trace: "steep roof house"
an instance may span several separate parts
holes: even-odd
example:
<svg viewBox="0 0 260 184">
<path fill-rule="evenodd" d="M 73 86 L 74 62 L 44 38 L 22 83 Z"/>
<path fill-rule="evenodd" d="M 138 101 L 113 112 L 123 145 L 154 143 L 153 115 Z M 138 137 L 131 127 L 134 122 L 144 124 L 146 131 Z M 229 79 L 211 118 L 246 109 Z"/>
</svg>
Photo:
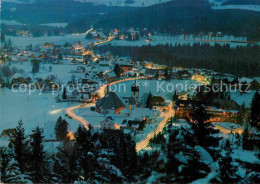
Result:
<svg viewBox="0 0 260 184">
<path fill-rule="evenodd" d="M 109 92 L 106 96 L 100 99 L 96 102 L 96 111 L 100 113 L 106 113 L 119 114 L 119 112 L 125 108 L 125 104 L 123 102 L 120 97 L 119 98 L 115 92 Z"/>
</svg>

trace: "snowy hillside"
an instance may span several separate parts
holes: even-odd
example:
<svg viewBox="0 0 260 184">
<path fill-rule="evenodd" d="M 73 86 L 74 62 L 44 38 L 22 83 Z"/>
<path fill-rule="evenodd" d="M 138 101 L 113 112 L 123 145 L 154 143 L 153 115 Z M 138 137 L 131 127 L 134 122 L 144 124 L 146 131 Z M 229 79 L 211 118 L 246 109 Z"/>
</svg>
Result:
<svg viewBox="0 0 260 184">
<path fill-rule="evenodd" d="M 217 10 L 226 9 L 230 9 L 245 10 L 256 11 L 260 12 L 260 5 L 223 5 L 219 6 L 214 6 L 211 8 Z"/>
<path fill-rule="evenodd" d="M 172 0 L 73 0 L 76 1 L 90 3 L 94 3 L 95 5 L 99 5 L 116 6 L 123 6 L 140 7 L 145 7 L 161 3 L 163 3 L 171 1 Z"/>
<path fill-rule="evenodd" d="M 11 3 L 32 3 L 35 1 L 33 0 L 1 0 L 2 2 Z"/>
<path fill-rule="evenodd" d="M 228 1 L 226 0 L 209 0 L 210 5 L 211 3 L 212 9 L 219 10 L 228 9 L 232 10 L 231 9 L 243 10 L 256 11 L 260 11 L 260 5 L 248 4 L 244 3 L 246 4 L 232 4 L 232 3 L 227 5 L 227 4 L 224 3 Z"/>
</svg>

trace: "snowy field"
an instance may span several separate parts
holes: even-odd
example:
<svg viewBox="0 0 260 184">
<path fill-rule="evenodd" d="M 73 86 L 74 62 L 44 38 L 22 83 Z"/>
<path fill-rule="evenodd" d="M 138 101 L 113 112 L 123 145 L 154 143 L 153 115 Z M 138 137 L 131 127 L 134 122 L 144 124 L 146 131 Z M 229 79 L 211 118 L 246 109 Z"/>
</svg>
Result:
<svg viewBox="0 0 260 184">
<path fill-rule="evenodd" d="M 40 24 L 44 26 L 58 27 L 65 27 L 69 24 L 67 23 L 49 23 L 45 24 Z"/>
<path fill-rule="evenodd" d="M 1 18 L 0 22 L 2 25 L 2 23 L 6 25 L 23 25 L 23 24 L 14 20 L 2 20 Z"/>
<path fill-rule="evenodd" d="M 15 46 L 22 49 L 31 44 L 34 46 L 38 45 L 42 45 L 47 42 L 49 43 L 53 43 L 57 45 L 63 45 L 67 42 L 72 43 L 74 43 L 78 41 L 81 41 L 83 45 L 88 45 L 91 41 L 92 40 L 87 40 L 85 39 L 85 35 L 73 35 L 69 34 L 71 35 L 59 36 L 55 36 L 37 37 L 24 37 L 10 36 L 6 36 L 6 40 L 8 40 L 10 39 Z"/>
<path fill-rule="evenodd" d="M 134 0 L 133 3 L 129 4 L 125 3 L 127 1 L 123 0 L 75 0 L 73 1 L 77 1 L 85 3 L 95 3 L 93 4 L 98 5 L 115 6 L 123 6 L 140 7 L 145 7 L 153 5 L 168 2 L 172 0 Z"/>
<path fill-rule="evenodd" d="M 2 2 L 11 3 L 25 3 L 25 4 L 29 3 L 33 3 L 35 1 L 33 0 L 28 0 L 26 3 L 26 1 L 12 0 L 1 0 Z"/>
<path fill-rule="evenodd" d="M 66 83 L 71 80 L 71 76 L 75 74 L 76 78 L 84 77 L 84 74 L 82 73 L 72 73 L 72 72 L 77 70 L 78 65 L 73 65 L 69 64 L 70 62 L 71 61 L 67 61 L 67 64 L 59 64 L 55 65 L 51 64 L 41 64 L 40 67 L 40 71 L 33 76 L 32 70 L 32 66 L 31 62 L 25 62 L 11 63 L 13 64 L 9 67 L 11 68 L 15 67 L 18 69 L 23 69 L 25 72 L 24 76 L 29 77 L 31 77 L 34 81 L 34 79 L 39 77 L 44 79 L 49 76 L 52 75 L 54 75 L 60 81 L 64 84 L 68 84 Z M 92 69 L 90 67 L 86 67 L 86 70 L 89 71 Z M 50 73 L 49 69 L 50 65 L 52 69 Z"/>
<path fill-rule="evenodd" d="M 30 133 L 32 129 L 39 125 L 40 127 L 44 127 L 44 134 L 46 138 L 54 138 L 54 127 L 57 119 L 60 116 L 64 117 L 65 114 L 64 109 L 78 104 L 74 103 L 56 103 L 55 98 L 58 94 L 46 93 L 42 93 L 38 90 L 34 91 L 30 95 L 28 89 L 24 92 L 14 92 L 10 89 L 4 88 L 0 88 L 0 133 L 5 129 L 11 128 L 15 128 L 19 120 L 22 120 L 28 133 Z M 41 64 L 40 72 L 35 75 L 34 78 L 39 77 L 45 78 L 50 75 L 55 75 L 61 81 L 65 84 L 70 80 L 72 75 L 71 71 L 77 69 L 77 65 L 71 65 L 67 64 L 61 65 L 52 65 L 52 70 L 53 71 L 49 72 L 49 64 Z M 31 73 L 32 67 L 30 62 L 23 62 L 23 64 L 17 63 L 11 65 L 10 68 L 15 67 L 19 69 L 23 69 L 25 72 L 25 76 L 33 78 L 33 74 Z M 67 119 L 70 124 L 69 130 L 76 130 L 79 125 L 78 121 Z M 83 74 L 72 73 L 78 78 L 85 76 Z"/>
<path fill-rule="evenodd" d="M 217 10 L 229 9 L 244 10 L 256 11 L 259 12 L 260 10 L 260 5 L 223 5 L 219 6 L 213 6 L 212 9 Z"/>
<path fill-rule="evenodd" d="M 152 37 L 153 41 L 149 41 L 149 42 L 144 39 L 143 38 L 137 41 L 118 40 L 114 40 L 106 44 L 111 44 L 115 46 L 140 46 L 147 45 L 152 44 L 150 45 L 166 44 L 166 43 L 174 45 L 177 44 L 182 44 L 180 45 L 188 44 L 192 45 L 195 43 L 207 43 L 211 45 L 215 45 L 217 43 L 221 45 L 227 44 L 228 43 L 233 48 L 237 47 L 238 46 L 247 46 L 247 43 L 241 43 L 229 42 L 232 41 L 247 41 L 247 37 L 237 37 L 237 38 L 232 36 L 216 37 L 209 37 L 207 36 L 199 38 L 197 37 L 193 37 L 192 35 L 184 37 L 185 36 L 180 35 L 178 36 L 154 36 Z M 10 39 L 15 46 L 22 49 L 31 44 L 34 46 L 38 45 L 42 45 L 47 42 L 49 43 L 53 43 L 57 45 L 64 45 L 65 42 L 74 43 L 81 41 L 84 46 L 88 45 L 92 42 L 96 42 L 96 40 L 89 40 L 85 39 L 85 35 L 76 35 L 68 34 L 70 35 L 58 36 L 36 37 L 24 37 L 10 36 L 6 36 L 6 40 Z"/>
<path fill-rule="evenodd" d="M 9 89 L 5 88 L 0 88 L 0 125 L 1 123 L 0 130 L 1 133 L 5 129 L 11 128 L 15 128 L 19 120 L 22 120 L 27 133 L 31 133 L 32 129 L 38 126 L 44 128 L 44 134 L 46 138 L 55 138 L 54 127 L 59 116 L 61 116 L 64 118 L 65 112 L 64 114 L 64 109 L 70 106 L 77 105 L 72 103 L 56 103 L 55 96 L 50 93 L 42 93 L 40 96 L 39 93 L 33 93 L 30 95 L 27 93 L 17 92 L 13 92 Z M 70 125 L 69 130 L 76 130 L 79 125 L 77 122 L 70 120 Z"/>
</svg>

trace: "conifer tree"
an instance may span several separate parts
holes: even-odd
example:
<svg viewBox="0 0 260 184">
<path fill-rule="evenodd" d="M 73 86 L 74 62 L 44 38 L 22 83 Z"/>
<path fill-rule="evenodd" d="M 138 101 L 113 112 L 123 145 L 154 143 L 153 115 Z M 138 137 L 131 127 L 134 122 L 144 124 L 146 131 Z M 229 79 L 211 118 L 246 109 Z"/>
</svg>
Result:
<svg viewBox="0 0 260 184">
<path fill-rule="evenodd" d="M 68 123 L 65 119 L 64 121 L 60 116 L 56 123 L 55 128 L 55 132 L 57 140 L 65 140 L 67 139 L 68 131 Z"/>
<path fill-rule="evenodd" d="M 220 173 L 220 177 L 222 181 L 222 182 L 227 183 L 236 183 L 238 178 L 237 174 L 236 176 L 237 167 L 232 164 L 233 160 L 232 155 L 231 157 L 232 150 L 230 146 L 230 144 L 229 140 L 227 140 L 225 149 L 226 151 L 226 155 L 220 159 L 219 163 Z"/>
<path fill-rule="evenodd" d="M 258 92 L 256 92 L 253 98 L 251 105 L 251 112 L 250 119 L 251 125 L 259 129 L 260 129 L 260 96 Z"/>
<path fill-rule="evenodd" d="M 182 147 L 178 139 L 176 138 L 179 132 L 180 131 L 174 131 L 171 135 L 170 133 L 169 142 L 167 146 L 167 158 L 166 171 L 167 183 L 175 182 L 176 178 L 177 178 L 179 173 L 178 168 L 180 164 L 180 163 L 175 157 L 180 151 Z"/>
<path fill-rule="evenodd" d="M 146 108 L 150 108 L 151 110 L 152 106 L 152 95 L 151 91 L 148 95 L 146 103 Z"/>
<path fill-rule="evenodd" d="M 168 68 L 166 67 L 164 75 L 165 79 L 167 79 L 168 75 Z"/>
<path fill-rule="evenodd" d="M 187 118 L 188 122 L 192 125 L 192 128 L 194 133 L 195 143 L 196 143 L 203 147 L 212 146 L 218 146 L 219 138 L 216 138 L 210 135 L 211 134 L 217 133 L 218 131 L 214 129 L 212 123 L 208 121 L 210 117 L 210 115 L 206 112 L 205 108 L 201 105 L 194 109 L 194 113 L 190 113 L 190 118 Z"/>
<path fill-rule="evenodd" d="M 58 55 L 58 60 L 62 60 L 63 58 L 62 54 L 60 52 Z"/>
<path fill-rule="evenodd" d="M 123 71 L 120 67 L 119 64 L 116 64 L 114 69 L 115 75 L 116 73 L 117 78 L 120 78 L 121 74 L 123 73 Z"/>
<path fill-rule="evenodd" d="M 5 37 L 4 33 L 1 33 L 1 42 L 5 42 Z"/>
<path fill-rule="evenodd" d="M 243 138 L 242 137 L 243 144 L 242 145 L 243 149 L 249 149 L 250 148 L 249 141 L 249 132 L 248 127 L 246 127 L 243 132 L 242 136 Z"/>
<path fill-rule="evenodd" d="M 0 147 L 0 164 L 1 162 L 0 167 L 0 182 L 7 182 L 6 180 L 6 176 L 8 163 L 9 163 L 12 156 L 11 153 L 8 148 L 4 147 Z"/>
<path fill-rule="evenodd" d="M 74 151 L 70 152 L 68 150 L 60 149 L 56 155 L 53 168 L 53 172 L 55 177 L 55 182 L 66 183 L 73 183 L 79 178 L 81 173 L 82 173 L 79 167 L 78 168 L 79 164 L 77 161 L 78 159 L 76 156 Z"/>
<path fill-rule="evenodd" d="M 76 134 L 76 145 L 75 143 L 76 149 L 76 156 L 78 157 L 80 166 L 82 169 L 82 175 L 83 177 L 92 181 L 94 178 L 95 172 L 97 168 L 97 161 L 95 157 L 95 153 L 96 153 L 95 147 L 92 135 L 91 134 L 91 130 L 86 130 L 84 127 L 80 126 L 77 131 Z"/>
<path fill-rule="evenodd" d="M 157 71 L 154 77 L 156 79 L 158 79 L 159 75 L 159 72 Z"/>
<path fill-rule="evenodd" d="M 200 157 L 199 153 L 195 152 L 193 152 L 192 154 L 191 160 L 189 160 L 187 165 L 183 167 L 180 173 L 179 178 L 180 183 L 189 183 L 197 179 L 205 177 L 206 175 L 210 170 L 208 166 L 204 163 L 200 161 Z"/>
<path fill-rule="evenodd" d="M 62 98 L 63 99 L 67 99 L 67 94 L 65 86 L 63 89 Z"/>
<path fill-rule="evenodd" d="M 25 173 L 27 169 L 29 158 L 29 145 L 27 140 L 26 139 L 25 133 L 25 129 L 24 129 L 22 121 L 19 121 L 12 139 L 12 143 L 14 148 L 15 156 L 15 160 L 17 160 L 19 168 L 22 173 Z"/>
<path fill-rule="evenodd" d="M 7 183 L 31 183 L 33 182 L 29 180 L 29 176 L 25 174 L 22 173 L 20 169 L 19 163 L 14 160 L 16 159 L 12 159 L 9 163 L 7 167 L 6 180 Z"/>
<path fill-rule="evenodd" d="M 40 66 L 40 61 L 36 60 L 32 60 L 33 67 L 32 68 L 32 73 L 34 74 L 39 72 Z"/>
<path fill-rule="evenodd" d="M 175 100 L 175 103 L 178 99 L 178 93 L 177 89 L 176 89 L 172 98 L 173 103 Z"/>
<path fill-rule="evenodd" d="M 38 126 L 34 131 L 33 129 L 32 144 L 31 142 L 32 148 L 32 156 L 31 160 L 32 168 L 32 172 L 31 177 L 32 175 L 32 181 L 36 183 L 44 182 L 44 172 L 45 168 L 44 161 L 45 153 L 43 150 L 43 138 L 41 129 Z"/>
</svg>

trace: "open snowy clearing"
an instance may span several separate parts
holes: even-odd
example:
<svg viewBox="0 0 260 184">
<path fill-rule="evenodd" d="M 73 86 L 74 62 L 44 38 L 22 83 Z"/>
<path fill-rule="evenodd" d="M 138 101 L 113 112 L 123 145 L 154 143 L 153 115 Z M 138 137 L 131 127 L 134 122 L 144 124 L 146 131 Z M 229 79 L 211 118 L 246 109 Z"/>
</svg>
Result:
<svg viewBox="0 0 260 184">
<path fill-rule="evenodd" d="M 56 103 L 55 97 L 57 96 L 57 93 L 52 94 L 51 92 L 47 93 L 41 93 L 40 90 L 32 91 L 29 95 L 29 91 L 27 88 L 25 92 L 14 92 L 18 90 L 12 91 L 13 90 L 6 88 L 0 88 L 0 133 L 4 130 L 10 128 L 15 128 L 19 120 L 23 121 L 25 128 L 28 134 L 37 126 L 44 128 L 44 134 L 46 139 L 51 139 L 55 138 L 54 129 L 55 123 L 59 116 L 61 116 L 64 118 L 66 108 L 77 105 L 77 103 Z M 23 69 L 25 72 L 24 76 L 30 77 L 34 80 L 36 77 L 40 77 L 44 79 L 49 75 L 53 75 L 57 77 L 59 81 L 65 84 L 71 79 L 71 75 L 74 74 L 77 78 L 85 76 L 84 74 L 76 73 L 69 73 L 73 70 L 77 70 L 76 69 L 78 65 L 72 65 L 68 64 L 60 65 L 51 65 L 53 70 L 49 73 L 49 64 L 40 64 L 40 72 L 33 76 L 32 72 L 32 66 L 30 62 L 23 62 L 21 63 L 13 63 L 9 68 L 15 67 L 19 69 Z M 71 120 L 67 118 L 67 119 L 70 124 L 69 130 L 74 130 L 74 131 L 78 128 L 79 124 L 76 120 Z"/>
<path fill-rule="evenodd" d="M 5 88 L 0 88 L 0 132 L 6 129 L 11 128 L 15 128 L 17 125 L 19 120 L 22 120 L 27 133 L 31 133 L 32 129 L 36 128 L 38 126 L 44 129 L 44 135 L 46 139 L 55 139 L 54 128 L 57 120 L 60 115 L 64 118 L 65 112 L 64 114 L 64 109 L 75 104 L 71 103 L 56 103 L 55 96 L 50 93 L 43 93 L 40 95 L 37 93 L 33 93 L 30 95 L 27 93 L 17 92 L 13 92 L 9 89 Z M 70 119 L 69 124 L 70 122 L 69 130 L 76 130 L 79 125 L 76 121 Z"/>
<path fill-rule="evenodd" d="M 259 12 L 260 10 L 260 5 L 222 5 L 220 6 L 213 6 L 212 9 L 217 10 L 229 9 L 242 10 L 246 10 L 255 11 Z"/>
<path fill-rule="evenodd" d="M 168 2 L 172 0 L 133 0 L 133 2 L 128 4 L 126 0 L 75 0 L 73 1 L 78 1 L 84 3 L 94 3 L 94 5 L 98 5 L 115 6 L 123 6 L 140 7 L 145 7 L 153 5 Z"/>
</svg>

